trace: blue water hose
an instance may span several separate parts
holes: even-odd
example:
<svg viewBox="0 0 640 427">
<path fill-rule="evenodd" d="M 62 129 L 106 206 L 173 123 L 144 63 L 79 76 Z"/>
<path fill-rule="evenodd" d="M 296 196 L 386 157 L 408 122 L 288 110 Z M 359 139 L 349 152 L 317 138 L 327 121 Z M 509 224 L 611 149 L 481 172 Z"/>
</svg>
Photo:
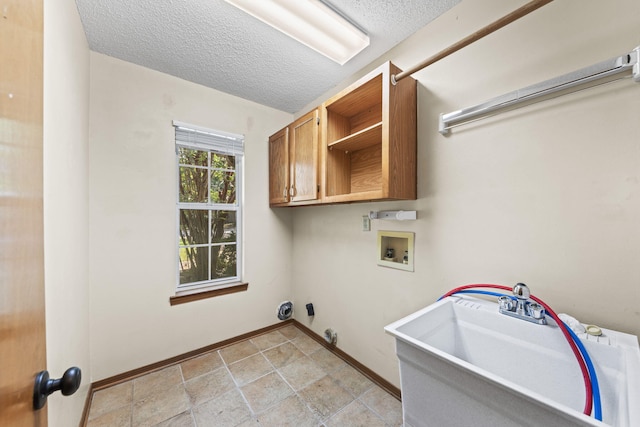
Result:
<svg viewBox="0 0 640 427">
<path fill-rule="evenodd" d="M 592 384 L 592 388 L 594 412 L 594 416 L 598 421 L 602 421 L 602 412 L 601 399 L 598 380 L 593 363 L 586 349 L 579 338 L 569 326 L 564 322 L 563 322 L 569 333 L 579 349 L 587 366 Z"/>
<path fill-rule="evenodd" d="M 594 418 L 602 422 L 602 412 L 601 399 L 598 380 L 593 363 L 586 349 L 579 338 L 567 324 L 563 322 L 563 323 L 580 352 L 587 367 L 592 385 L 592 389 L 594 413 Z M 478 294 L 499 297 L 504 296 L 508 296 L 515 300 L 514 296 L 489 291 L 475 290 L 468 289 L 459 291 L 452 295 L 460 293 L 463 294 Z M 439 297 L 438 301 L 442 299 L 444 297 Z"/>
</svg>

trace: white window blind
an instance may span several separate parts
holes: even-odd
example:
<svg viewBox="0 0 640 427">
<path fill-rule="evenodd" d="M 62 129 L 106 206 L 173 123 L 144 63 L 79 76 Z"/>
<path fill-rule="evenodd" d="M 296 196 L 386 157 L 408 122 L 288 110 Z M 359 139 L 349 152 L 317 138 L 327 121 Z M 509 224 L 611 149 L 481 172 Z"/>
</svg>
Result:
<svg viewBox="0 0 640 427">
<path fill-rule="evenodd" d="M 242 156 L 244 152 L 244 136 L 215 130 L 207 129 L 176 121 L 172 121 L 175 128 L 175 140 L 177 146 L 202 150 L 209 150 L 237 156 Z"/>
</svg>

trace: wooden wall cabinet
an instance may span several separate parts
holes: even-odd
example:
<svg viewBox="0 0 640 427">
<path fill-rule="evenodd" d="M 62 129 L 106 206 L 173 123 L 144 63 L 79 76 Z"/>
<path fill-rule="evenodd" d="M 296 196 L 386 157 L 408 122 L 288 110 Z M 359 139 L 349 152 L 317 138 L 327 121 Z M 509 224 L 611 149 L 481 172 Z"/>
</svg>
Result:
<svg viewBox="0 0 640 427">
<path fill-rule="evenodd" d="M 269 138 L 269 198 L 271 206 L 294 206 L 312 204 L 326 204 L 382 200 L 415 200 L 417 196 L 417 83 L 410 76 L 393 85 L 390 75 L 401 73 L 400 69 L 388 61 L 322 104 L 320 108 L 310 112 Z"/>
<path fill-rule="evenodd" d="M 273 135 L 269 139 L 269 201 L 271 206 L 290 206 L 317 203 L 321 200 L 319 184 L 319 110 L 316 109 L 301 117 L 290 125 Z"/>
<path fill-rule="evenodd" d="M 391 81 L 391 74 L 398 74 L 401 70 L 388 61 L 321 105 L 321 121 L 324 127 L 323 138 L 323 147 L 325 159 L 323 180 L 325 188 L 323 203 L 334 203 L 377 200 L 415 200 L 417 195 L 417 173 L 416 169 L 417 145 L 417 89 L 415 79 L 408 77 L 393 85 Z"/>
</svg>

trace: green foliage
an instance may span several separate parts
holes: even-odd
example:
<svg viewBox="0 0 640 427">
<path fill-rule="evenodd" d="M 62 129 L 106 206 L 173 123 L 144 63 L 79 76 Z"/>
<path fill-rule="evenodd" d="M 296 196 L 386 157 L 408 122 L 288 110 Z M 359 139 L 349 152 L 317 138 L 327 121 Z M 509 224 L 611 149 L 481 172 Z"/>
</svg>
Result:
<svg viewBox="0 0 640 427">
<path fill-rule="evenodd" d="M 179 152 L 179 202 L 184 203 L 194 203 L 203 204 L 201 209 L 180 209 L 179 241 L 181 246 L 180 253 L 180 283 L 182 284 L 235 276 L 237 263 L 236 232 L 236 218 L 235 211 L 206 209 L 208 204 L 227 204 L 234 205 L 236 201 L 236 188 L 235 157 L 202 151 L 181 148 Z"/>
</svg>

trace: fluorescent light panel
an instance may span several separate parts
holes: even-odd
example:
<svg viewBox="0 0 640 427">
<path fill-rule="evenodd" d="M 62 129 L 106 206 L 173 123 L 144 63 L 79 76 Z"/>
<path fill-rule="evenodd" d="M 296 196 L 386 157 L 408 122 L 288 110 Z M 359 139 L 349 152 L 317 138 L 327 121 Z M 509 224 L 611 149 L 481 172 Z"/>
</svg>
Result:
<svg viewBox="0 0 640 427">
<path fill-rule="evenodd" d="M 325 4 L 318 0 L 224 0 L 260 20 L 338 63 L 343 65 L 369 45 L 369 37 Z"/>
</svg>

